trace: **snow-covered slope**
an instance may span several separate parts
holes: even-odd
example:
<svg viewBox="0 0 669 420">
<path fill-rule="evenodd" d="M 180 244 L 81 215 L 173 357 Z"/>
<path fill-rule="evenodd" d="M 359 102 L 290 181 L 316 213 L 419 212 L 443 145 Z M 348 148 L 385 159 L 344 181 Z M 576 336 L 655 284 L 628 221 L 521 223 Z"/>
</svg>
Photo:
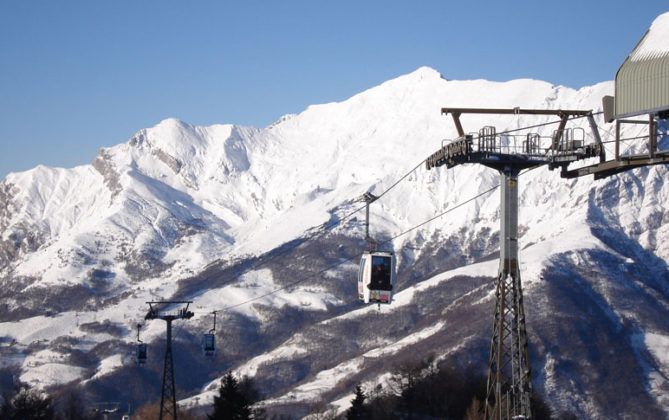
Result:
<svg viewBox="0 0 669 420">
<path fill-rule="evenodd" d="M 303 243 L 324 223 L 335 220 L 360 205 L 351 201 L 368 191 L 379 194 L 455 134 L 451 120 L 440 115 L 442 106 L 599 110 L 601 97 L 614 89 L 611 81 L 577 90 L 533 80 L 503 82 L 446 80 L 432 68 L 421 68 L 338 103 L 316 105 L 263 129 L 225 125 L 195 127 L 171 118 L 137 133 L 127 142 L 101 151 L 92 164 L 71 169 L 39 168 L 10 175 L 0 184 L 0 290 L 2 353 L 27 381 L 45 386 L 83 380 L 92 391 L 129 378 L 149 385 L 157 378 L 158 363 L 139 375 L 128 357 L 136 323 L 144 317 L 147 300 L 175 297 L 193 299 L 196 316 L 177 338 L 184 349 L 193 348 L 200 333 L 210 328 L 208 312 L 258 298 L 254 303 L 238 306 L 222 314 L 226 347 L 220 351 L 216 368 L 191 351 L 184 363 L 199 373 L 181 385 L 205 402 L 209 383 L 230 368 L 268 377 L 265 390 L 274 403 L 311 399 L 339 400 L 346 393 L 323 393 L 320 379 L 336 380 L 335 372 L 364 372 L 363 381 L 375 381 L 389 369 L 379 362 L 381 354 L 411 352 L 414 344 L 439 339 L 443 354 L 455 354 L 462 344 L 487 339 L 489 323 L 472 323 L 459 343 L 440 334 L 464 313 L 486 320 L 490 309 L 489 283 L 481 280 L 460 284 L 460 279 L 495 275 L 495 261 L 470 265 L 497 251 L 499 195 L 496 191 L 394 241 L 402 274 L 397 302 L 383 313 L 410 313 L 418 306 L 435 309 L 424 323 L 413 317 L 395 332 L 360 332 L 334 357 L 323 357 L 328 339 L 314 332 L 322 325 L 335 336 L 341 326 L 373 316 L 376 310 L 358 308 L 352 286 L 354 262 L 313 276 L 332 263 L 355 254 L 363 231 L 359 220 L 349 220 L 327 234 Z M 560 274 L 573 273 L 608 318 L 635 328 L 628 334 L 630 351 L 645 376 L 637 382 L 652 403 L 669 413 L 669 401 L 662 397 L 669 365 L 660 352 L 669 334 L 669 324 L 653 319 L 668 310 L 669 225 L 667 168 L 654 167 L 602 180 L 565 180 L 543 168 L 521 176 L 522 271 L 530 302 L 539 303 L 527 313 L 543 320 L 549 307 L 559 311 L 566 297 L 541 292 Z M 392 237 L 497 184 L 496 172 L 475 165 L 427 171 L 421 166 L 372 206 L 372 234 L 380 238 Z M 555 404 L 584 413 L 604 413 L 602 403 L 564 389 L 564 371 L 540 377 L 539 389 L 547 395 L 565 395 Z M 466 131 L 494 124 L 499 131 L 547 122 L 550 117 L 498 117 L 470 115 L 462 118 Z M 544 346 L 534 363 L 555 364 L 562 353 L 573 355 L 559 344 L 547 351 L 556 331 L 539 330 L 532 343 Z M 653 308 L 648 314 L 629 307 L 606 280 L 618 275 L 621 288 L 631 287 L 639 303 Z M 453 295 L 453 306 L 436 307 L 430 298 L 432 290 Z M 143 332 L 145 340 L 160 339 L 164 327 L 155 321 Z M 297 280 L 305 281 L 268 296 L 264 295 Z M 73 368 L 67 375 L 58 373 L 68 364 Z M 598 119 L 605 135 L 611 128 Z"/>
<path fill-rule="evenodd" d="M 25 173 L 11 174 L 3 181 L 5 212 L 1 215 L 3 248 L 2 273 L 37 279 L 33 286 L 81 281 L 87 271 L 113 266 L 114 285 L 131 283 L 136 270 L 141 277 L 169 269 L 181 275 L 222 257 L 263 253 L 300 235 L 304 230 L 328 220 L 328 210 L 374 186 L 379 191 L 435 149 L 441 139 L 454 134 L 449 120 L 438 115 L 443 104 L 557 108 L 561 107 L 596 108 L 600 95 L 611 90 L 608 83 L 577 91 L 536 81 L 520 80 L 504 83 L 481 81 L 446 81 L 433 69 L 421 68 L 413 73 L 388 82 L 341 103 L 313 106 L 298 115 L 261 130 L 224 125 L 197 128 L 170 118 L 149 129 L 141 130 L 128 142 L 102 151 L 91 165 L 68 170 L 39 167 Z M 494 175 L 473 166 L 443 174 L 420 172 L 385 201 L 379 211 L 387 223 L 380 224 L 388 233 L 418 222 L 456 200 L 463 192 L 481 189 L 494 182 Z M 473 129 L 496 120 L 471 116 L 464 123 Z M 522 126 L 531 120 L 520 118 L 505 123 L 510 126 Z M 415 206 L 398 205 L 408 198 L 415 198 Z M 488 212 L 496 206 L 491 201 Z"/>
</svg>

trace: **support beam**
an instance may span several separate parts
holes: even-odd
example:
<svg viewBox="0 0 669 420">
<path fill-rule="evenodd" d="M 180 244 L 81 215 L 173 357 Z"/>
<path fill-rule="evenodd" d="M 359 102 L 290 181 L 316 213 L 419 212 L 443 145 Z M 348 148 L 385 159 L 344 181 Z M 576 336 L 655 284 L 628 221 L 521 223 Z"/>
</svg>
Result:
<svg viewBox="0 0 669 420">
<path fill-rule="evenodd" d="M 620 159 L 620 128 L 621 124 L 620 120 L 616 120 L 616 124 L 615 151 L 615 161 L 619 161 Z"/>
<path fill-rule="evenodd" d="M 539 109 L 505 108 L 501 109 L 493 108 L 463 108 L 443 107 L 440 112 L 444 115 L 449 113 L 458 115 L 466 113 L 479 114 L 525 115 L 551 115 L 560 116 L 564 115 L 568 117 L 581 116 L 587 116 L 593 112 L 590 110 L 559 110 Z"/>
<path fill-rule="evenodd" d="M 452 117 L 459 137 L 464 137 L 465 133 L 459 118 L 461 114 L 461 112 L 452 112 Z M 443 113 L 443 108 L 442 111 Z"/>
<path fill-rule="evenodd" d="M 563 135 L 564 130 L 566 126 L 568 119 L 568 115 L 561 115 L 561 119 L 558 127 L 553 136 L 551 150 L 555 151 L 559 150 L 559 145 Z"/>
<path fill-rule="evenodd" d="M 172 319 L 167 319 L 166 322 L 167 329 L 166 334 L 166 347 L 164 361 L 160 410 L 159 419 L 171 418 L 176 420 L 178 415 L 177 410 L 175 388 L 174 367 L 172 351 Z"/>
<path fill-rule="evenodd" d="M 648 141 L 649 156 L 651 159 L 655 157 L 657 150 L 657 126 L 654 114 L 650 114 L 649 117 L 649 143 Z"/>
<path fill-rule="evenodd" d="M 365 203 L 365 239 L 368 244 L 372 247 L 373 240 L 371 238 L 369 234 L 369 210 L 370 204 L 377 200 L 379 198 L 367 191 L 362 197 L 362 199 Z"/>
<path fill-rule="evenodd" d="M 594 119 L 594 117 L 591 112 L 587 117 L 595 142 L 599 146 L 600 150 L 599 157 L 601 163 L 606 162 L 606 152 L 600 136 L 598 127 Z"/>
<path fill-rule="evenodd" d="M 500 245 L 500 262 L 496 287 L 496 302 L 490 353 L 485 412 L 486 418 L 498 420 L 507 419 L 531 418 L 530 396 L 532 392 L 531 377 L 522 290 L 518 260 L 518 168 L 506 168 L 500 172 L 501 198 Z"/>
</svg>

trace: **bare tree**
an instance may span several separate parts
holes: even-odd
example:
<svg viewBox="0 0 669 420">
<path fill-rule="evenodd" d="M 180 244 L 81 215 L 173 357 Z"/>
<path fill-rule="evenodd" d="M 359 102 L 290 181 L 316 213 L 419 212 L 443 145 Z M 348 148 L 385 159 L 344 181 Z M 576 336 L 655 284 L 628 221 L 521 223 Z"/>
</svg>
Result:
<svg viewBox="0 0 669 420">
<path fill-rule="evenodd" d="M 310 406 L 310 411 L 308 415 L 303 419 L 308 420 L 334 420 L 337 416 L 337 410 L 331 407 L 323 401 L 319 400 Z"/>
</svg>

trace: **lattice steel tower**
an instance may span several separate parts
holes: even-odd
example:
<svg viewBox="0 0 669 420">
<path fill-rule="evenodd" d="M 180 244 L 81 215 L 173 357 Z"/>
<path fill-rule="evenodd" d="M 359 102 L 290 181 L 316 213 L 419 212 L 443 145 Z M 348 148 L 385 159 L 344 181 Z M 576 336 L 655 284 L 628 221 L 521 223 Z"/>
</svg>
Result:
<svg viewBox="0 0 669 420">
<path fill-rule="evenodd" d="M 565 169 L 570 163 L 583 159 L 598 157 L 602 163 L 605 159 L 604 152 L 591 111 L 573 110 L 481 109 L 443 108 L 442 113 L 452 115 L 460 138 L 443 146 L 425 161 L 428 169 L 444 165 L 450 168 L 460 164 L 477 163 L 497 170 L 500 175 L 501 198 L 500 207 L 500 263 L 496 282 L 495 305 L 490 351 L 485 410 L 486 419 L 529 419 L 532 415 L 530 399 L 532 394 L 531 375 L 522 288 L 518 259 L 518 178 L 522 170 L 547 164 L 551 169 L 559 167 Z M 536 133 L 517 135 L 506 133 L 497 133 L 494 127 L 483 127 L 476 136 L 465 134 L 459 119 L 462 113 L 552 115 L 560 117 L 558 129 L 550 136 L 543 137 Z M 566 126 L 569 118 L 588 118 L 593 132 L 594 143 L 586 145 L 583 138 Z"/>
<path fill-rule="evenodd" d="M 531 395 L 531 376 L 522 289 L 518 259 L 518 180 L 519 170 L 518 166 L 510 166 L 500 171 L 501 203 L 500 246 L 500 262 L 495 294 L 496 302 L 490 353 L 486 408 L 490 407 L 493 418 L 509 417 L 512 412 L 530 419 L 531 415 L 530 399 Z M 502 415 L 503 410 L 507 415 Z"/>
<path fill-rule="evenodd" d="M 161 396 L 160 412 L 159 419 L 162 420 L 168 418 L 177 419 L 178 414 L 177 410 L 175 386 L 174 367 L 172 347 L 172 321 L 179 319 L 189 319 L 193 317 L 194 313 L 187 310 L 191 301 L 161 301 L 157 302 L 146 302 L 149 306 L 149 311 L 145 317 L 146 320 L 159 319 L 166 321 L 166 345 L 164 361 Z M 173 304 L 185 304 L 185 306 L 177 311 L 167 311 L 160 309 Z"/>
</svg>

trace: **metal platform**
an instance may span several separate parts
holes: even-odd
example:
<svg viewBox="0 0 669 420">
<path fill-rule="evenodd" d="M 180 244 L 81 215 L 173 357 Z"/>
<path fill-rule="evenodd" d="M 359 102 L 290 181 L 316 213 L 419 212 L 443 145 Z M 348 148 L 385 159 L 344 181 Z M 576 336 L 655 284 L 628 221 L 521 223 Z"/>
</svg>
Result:
<svg viewBox="0 0 669 420">
<path fill-rule="evenodd" d="M 600 179 L 629 170 L 641 167 L 663 164 L 669 164 L 669 151 L 659 150 L 659 139 L 663 134 L 658 131 L 658 123 L 655 115 L 650 115 L 647 119 L 643 120 L 635 119 L 622 119 L 616 120 L 616 127 L 614 143 L 614 159 L 576 169 L 570 170 L 563 168 L 561 175 L 564 178 L 574 178 L 593 174 L 595 179 Z M 621 153 L 621 146 L 626 140 L 621 138 L 621 127 L 627 125 L 646 125 L 648 130 L 647 135 L 631 139 L 645 142 L 647 149 L 647 153 L 643 154 L 625 155 Z"/>
<path fill-rule="evenodd" d="M 594 179 L 600 179 L 626 171 L 640 167 L 650 166 L 664 164 L 669 164 L 669 151 L 655 153 L 654 158 L 647 155 L 636 155 L 619 157 L 619 160 L 612 160 L 597 164 L 571 170 L 562 171 L 560 175 L 564 178 L 573 178 L 590 175 L 594 175 Z"/>
<path fill-rule="evenodd" d="M 533 137 L 527 136 L 520 144 L 516 141 L 518 136 L 503 135 L 505 139 L 512 143 L 504 143 L 502 139 L 494 135 L 479 135 L 475 143 L 473 135 L 468 135 L 445 144 L 437 151 L 428 157 L 426 161 L 426 168 L 431 169 L 445 164 L 448 169 L 461 164 L 472 163 L 482 164 L 492 168 L 497 169 L 509 164 L 523 168 L 541 165 L 547 165 L 552 168 L 563 167 L 577 161 L 601 156 L 601 146 L 596 144 L 585 145 L 583 141 L 579 140 L 565 142 L 556 149 L 549 147 L 541 147 L 541 141 L 547 139 L 537 135 Z"/>
<path fill-rule="evenodd" d="M 602 163 L 605 159 L 604 149 L 590 110 L 558 110 L 504 109 L 442 108 L 442 114 L 451 114 L 460 137 L 452 141 L 444 141 L 441 148 L 426 159 L 426 168 L 431 169 L 445 164 L 448 169 L 460 164 L 476 163 L 500 170 L 505 166 L 512 165 L 521 169 L 541 165 L 548 165 L 550 169 L 561 168 L 565 170 L 568 165 L 576 161 L 598 157 Z M 560 118 L 558 128 L 549 136 L 542 136 L 538 133 L 515 134 L 511 132 L 497 132 L 494 126 L 485 126 L 477 133 L 465 134 L 459 117 L 464 113 L 523 115 L 554 115 Z M 586 144 L 585 130 L 579 127 L 573 128 L 566 128 L 568 120 L 575 117 L 588 119 L 593 132 L 594 143 Z"/>
</svg>

